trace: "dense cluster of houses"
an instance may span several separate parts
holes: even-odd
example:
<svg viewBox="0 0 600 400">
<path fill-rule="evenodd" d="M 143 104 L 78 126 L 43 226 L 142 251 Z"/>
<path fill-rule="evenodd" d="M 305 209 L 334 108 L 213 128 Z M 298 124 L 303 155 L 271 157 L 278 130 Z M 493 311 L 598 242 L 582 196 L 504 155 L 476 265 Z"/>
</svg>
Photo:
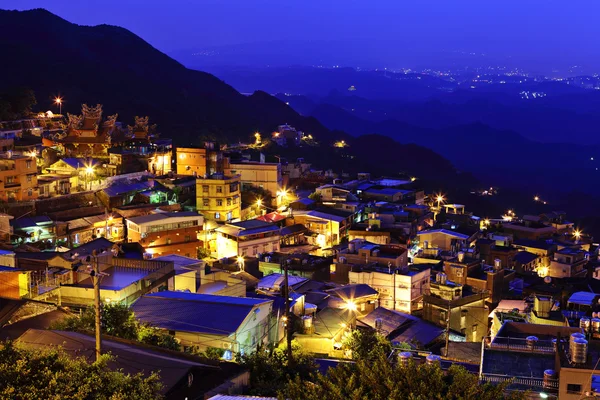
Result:
<svg viewBox="0 0 600 400">
<path fill-rule="evenodd" d="M 600 387 L 600 373 L 593 375 L 600 353 L 600 268 L 597 272 L 598 245 L 574 226 L 562 212 L 519 216 L 511 210 L 498 219 L 482 219 L 467 211 L 465 205 L 448 203 L 443 195 L 423 192 L 414 178 L 371 177 L 369 173 L 339 177 L 313 169 L 302 160 L 268 162 L 254 149 L 206 143 L 198 147 L 173 147 L 169 139 L 161 139 L 146 118 L 136 118 L 133 126 L 123 127 L 115 115 L 103 117 L 102 106 L 83 106 L 81 115 L 43 116 L 16 124 L 0 132 L 4 153 L 0 157 L 0 327 L 0 335 L 44 347 L 68 341 L 75 347 L 93 339 L 82 334 L 47 331 L 50 320 L 63 317 L 63 309 L 79 310 L 95 303 L 91 270 L 100 271 L 100 300 L 129 305 L 138 319 L 173 335 L 185 350 L 220 349 L 223 360 L 234 360 L 236 354 L 283 343 L 290 323 L 294 340 L 305 350 L 324 360 L 352 358 L 345 341 L 355 329 L 375 331 L 403 350 L 401 357 L 425 362 L 428 354 L 440 355 L 445 362 L 467 365 L 489 383 L 513 379 L 510 387 L 575 399 Z M 124 353 L 123 357 L 157 359 L 169 366 L 166 394 L 181 396 L 184 392 L 213 394 L 241 387 L 248 379 L 238 367 L 227 371 L 170 354 L 168 358 L 151 349 L 137 350 L 134 343 L 123 346 L 108 341 L 111 351 Z M 286 124 L 273 133 L 273 141 L 300 145 L 306 136 Z M 199 387 L 208 380 L 225 386 Z M 187 390 L 179 384 L 187 378 Z"/>
</svg>

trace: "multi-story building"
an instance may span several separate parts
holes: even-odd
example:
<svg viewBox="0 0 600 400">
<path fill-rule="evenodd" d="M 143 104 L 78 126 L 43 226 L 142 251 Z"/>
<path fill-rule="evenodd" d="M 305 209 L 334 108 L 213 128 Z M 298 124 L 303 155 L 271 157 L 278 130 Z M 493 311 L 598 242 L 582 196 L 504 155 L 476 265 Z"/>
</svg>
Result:
<svg viewBox="0 0 600 400">
<path fill-rule="evenodd" d="M 465 341 L 470 342 L 480 342 L 484 336 L 488 334 L 488 325 L 487 325 L 489 310 L 486 304 L 487 294 L 483 293 L 479 293 L 463 292 L 463 286 L 459 285 L 447 280 L 445 274 L 439 273 L 436 276 L 436 281 L 430 283 L 430 292 L 424 295 L 423 304 L 423 318 L 440 326 L 444 327 L 449 326 L 451 330 L 456 332 L 463 336 Z"/>
<path fill-rule="evenodd" d="M 35 158 L 33 157 L 18 155 L 13 155 L 10 151 L 4 154 L 0 154 L 0 200 L 7 202 L 11 202 L 33 200 L 38 197 L 37 184 L 37 168 Z"/>
<path fill-rule="evenodd" d="M 354 215 L 354 212 L 337 209 L 324 209 L 319 210 L 301 211 L 294 212 L 293 216 L 286 220 L 286 225 L 303 224 L 308 230 L 318 234 L 310 239 L 309 242 L 322 248 L 330 247 L 339 244 L 343 238 L 347 237 L 348 231 L 352 224 Z"/>
<path fill-rule="evenodd" d="M 223 174 L 214 174 L 204 178 L 198 178 L 196 181 L 196 204 L 197 210 L 203 214 L 207 219 L 217 221 L 232 221 L 240 218 L 241 209 L 240 186 L 240 176 L 226 176 Z"/>
<path fill-rule="evenodd" d="M 349 272 L 349 284 L 367 284 L 379 292 L 379 304 L 383 307 L 403 312 L 410 313 L 423 308 L 423 294 L 429 292 L 430 277 L 431 271 L 429 266 L 424 264 L 401 268 L 384 267 L 378 264 L 370 264 L 365 265 L 355 265 Z"/>
<path fill-rule="evenodd" d="M 194 212 L 170 212 L 168 213 L 156 213 L 127 219 L 128 239 L 129 242 L 138 242 L 144 247 L 145 252 L 155 257 L 163 255 L 174 254 L 182 255 L 188 257 L 196 257 L 198 248 L 203 247 L 203 241 L 201 240 L 204 220 L 203 216 Z"/>
<path fill-rule="evenodd" d="M 283 186 L 283 182 L 281 170 L 281 165 L 278 163 L 244 162 L 231 162 L 229 168 L 225 169 L 225 174 L 231 176 L 236 175 L 240 175 L 242 188 L 247 185 L 261 188 L 270 192 L 274 199 L 280 200 L 281 196 L 279 196 Z"/>
<path fill-rule="evenodd" d="M 217 252 L 218 258 L 237 256 L 245 257 L 246 256 L 256 257 L 260 253 L 269 253 L 279 251 L 280 241 L 280 231 L 278 226 L 273 224 L 258 220 L 250 220 L 236 223 L 228 223 L 216 229 L 217 235 Z"/>
<path fill-rule="evenodd" d="M 588 260 L 585 257 L 586 252 L 580 249 L 565 248 L 554 253 L 554 258 L 550 261 L 550 265 L 547 271 L 542 269 L 539 273 L 542 276 L 549 276 L 555 278 L 586 277 L 587 272 L 586 265 Z"/>
<path fill-rule="evenodd" d="M 207 142 L 204 147 L 195 147 L 191 148 L 179 147 L 176 148 L 176 158 L 177 168 L 176 170 L 178 175 L 191 175 L 201 177 L 218 173 L 222 173 L 228 166 L 228 159 L 224 157 L 222 152 L 215 148 L 215 143 Z"/>
</svg>

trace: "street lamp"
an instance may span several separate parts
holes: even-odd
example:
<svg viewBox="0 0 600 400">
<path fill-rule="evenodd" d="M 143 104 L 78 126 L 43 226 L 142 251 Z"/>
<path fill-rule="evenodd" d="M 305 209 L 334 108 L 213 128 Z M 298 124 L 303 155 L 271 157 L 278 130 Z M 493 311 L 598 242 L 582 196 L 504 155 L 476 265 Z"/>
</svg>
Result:
<svg viewBox="0 0 600 400">
<path fill-rule="evenodd" d="M 244 269 L 244 260 L 243 256 L 238 256 L 236 260 L 238 265 L 239 266 L 241 271 L 245 270 Z"/>
<path fill-rule="evenodd" d="M 442 204 L 445 200 L 445 197 L 441 194 L 438 194 L 436 197 L 436 201 L 439 209 L 441 202 Z"/>
<path fill-rule="evenodd" d="M 85 171 L 86 182 L 86 186 L 87 188 L 87 183 L 89 179 L 88 177 L 89 177 L 94 174 L 94 170 L 93 166 L 89 165 L 90 166 L 86 166 Z M 90 191 L 92 185 L 90 179 Z"/>
<path fill-rule="evenodd" d="M 347 309 L 351 311 L 355 311 L 357 310 L 357 306 L 355 302 L 351 300 L 347 300 L 345 305 Z"/>
<path fill-rule="evenodd" d="M 59 114 L 63 115 L 62 114 L 62 105 L 63 99 L 61 97 L 57 97 L 54 99 L 54 103 L 59 106 Z"/>
<path fill-rule="evenodd" d="M 581 231 L 577 229 L 576 229 L 573 234 L 574 238 L 575 236 L 576 241 L 580 241 L 579 240 L 581 237 Z"/>
</svg>

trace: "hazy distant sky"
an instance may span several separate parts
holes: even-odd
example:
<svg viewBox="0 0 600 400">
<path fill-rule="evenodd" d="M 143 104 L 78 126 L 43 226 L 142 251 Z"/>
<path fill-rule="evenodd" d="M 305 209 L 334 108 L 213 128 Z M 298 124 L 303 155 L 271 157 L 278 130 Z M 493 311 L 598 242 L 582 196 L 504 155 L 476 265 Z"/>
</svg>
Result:
<svg viewBox="0 0 600 400">
<path fill-rule="evenodd" d="M 516 58 L 526 63 L 538 64 L 563 62 L 569 64 L 584 63 L 600 67 L 598 40 L 600 36 L 600 0 L 502 0 L 214 0 L 1 0 L 0 7 L 6 9 L 26 9 L 42 7 L 72 22 L 87 25 L 106 23 L 125 27 L 142 37 L 160 50 L 167 52 L 211 46 L 278 40 L 340 40 L 348 42 L 358 39 L 376 40 L 383 38 L 410 43 L 423 52 L 445 50 L 462 50 Z M 357 52 L 369 49 L 358 47 Z"/>
</svg>

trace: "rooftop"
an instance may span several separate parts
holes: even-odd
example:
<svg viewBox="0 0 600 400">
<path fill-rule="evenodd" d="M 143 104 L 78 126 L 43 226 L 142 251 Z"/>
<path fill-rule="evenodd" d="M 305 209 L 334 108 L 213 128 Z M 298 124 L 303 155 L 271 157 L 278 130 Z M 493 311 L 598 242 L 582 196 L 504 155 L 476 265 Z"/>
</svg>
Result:
<svg viewBox="0 0 600 400">
<path fill-rule="evenodd" d="M 222 335 L 229 335 L 237 330 L 255 306 L 271 302 L 270 300 L 201 294 L 167 291 L 146 295 L 137 300 L 131 307 L 137 318 L 152 325 L 168 330 L 194 332 Z"/>
<path fill-rule="evenodd" d="M 183 211 L 179 212 L 163 212 L 150 214 L 142 216 L 135 217 L 129 218 L 127 220 L 138 225 L 146 224 L 148 223 L 160 221 L 172 218 L 183 218 L 188 217 L 197 219 L 202 217 L 202 215 L 192 211 Z"/>
</svg>

